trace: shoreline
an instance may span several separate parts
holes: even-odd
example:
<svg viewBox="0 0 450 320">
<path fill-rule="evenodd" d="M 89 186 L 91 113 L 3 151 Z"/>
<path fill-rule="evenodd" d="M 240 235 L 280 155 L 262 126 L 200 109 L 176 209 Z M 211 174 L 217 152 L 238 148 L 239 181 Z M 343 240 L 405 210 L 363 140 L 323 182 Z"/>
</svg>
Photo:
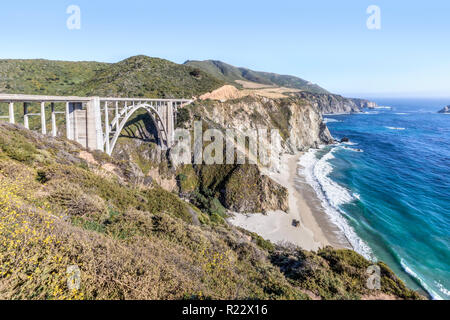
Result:
<svg viewBox="0 0 450 320">
<path fill-rule="evenodd" d="M 233 217 L 228 219 L 230 223 L 256 233 L 264 238 L 276 243 L 291 243 L 300 247 L 305 250 L 315 251 L 326 246 L 331 246 L 335 248 L 345 248 L 352 249 L 350 244 L 341 239 L 339 230 L 328 218 L 313 188 L 306 182 L 305 178 L 299 175 L 299 159 L 305 153 L 298 153 L 294 155 L 283 154 L 281 160 L 281 168 L 279 173 L 263 171 L 263 173 L 279 184 L 287 188 L 289 195 L 289 211 L 286 213 L 282 211 L 270 211 L 265 214 L 247 214 L 233 213 Z M 293 220 L 297 220 L 301 223 L 297 227 L 293 226 Z"/>
<path fill-rule="evenodd" d="M 336 225 L 331 222 L 322 205 L 322 203 L 312 186 L 307 182 L 304 176 L 300 175 L 299 170 L 300 164 L 298 163 L 300 158 L 305 153 L 301 153 L 288 160 L 292 162 L 288 165 L 292 171 L 291 179 L 295 189 L 294 197 L 302 204 L 303 212 L 300 209 L 300 214 L 305 220 L 306 227 L 310 227 L 316 233 L 322 234 L 322 235 L 327 241 L 329 245 L 337 249 L 354 249 Z"/>
</svg>

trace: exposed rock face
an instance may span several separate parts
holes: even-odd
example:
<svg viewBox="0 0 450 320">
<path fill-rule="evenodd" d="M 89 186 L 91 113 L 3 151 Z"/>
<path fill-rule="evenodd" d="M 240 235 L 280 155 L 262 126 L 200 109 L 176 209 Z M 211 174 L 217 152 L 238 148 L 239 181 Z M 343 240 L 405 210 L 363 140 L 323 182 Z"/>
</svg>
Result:
<svg viewBox="0 0 450 320">
<path fill-rule="evenodd" d="M 368 108 L 369 109 L 374 109 L 378 107 L 377 103 L 367 100 L 363 99 L 359 99 L 353 98 L 349 100 L 351 100 L 352 101 L 360 107 L 360 109 Z"/>
<path fill-rule="evenodd" d="M 272 210 L 279 210 L 286 211 L 289 209 L 288 198 L 288 193 L 287 189 L 279 185 L 266 176 L 262 176 L 257 165 L 244 165 L 236 168 L 226 183 L 222 195 L 222 201 L 226 207 L 233 211 L 250 213 L 259 212 L 266 212 Z"/>
<path fill-rule="evenodd" d="M 172 191 L 176 189 L 175 173 L 170 171 L 167 156 L 156 143 L 155 132 L 150 118 L 144 111 L 128 122 L 117 143 L 113 152 L 113 158 L 128 163 L 128 170 L 126 171 L 128 178 L 138 184 L 147 185 L 154 181 L 164 189 L 168 191 Z"/>
<path fill-rule="evenodd" d="M 439 113 L 450 113 L 450 105 L 443 108 L 443 109 L 438 112 Z"/>
<path fill-rule="evenodd" d="M 281 136 L 284 142 L 282 146 L 285 152 L 293 153 L 297 151 L 303 151 L 313 147 L 317 147 L 321 144 L 331 143 L 333 140 L 330 133 L 327 128 L 317 107 L 303 99 L 295 98 L 275 99 L 253 96 L 249 96 L 242 99 L 223 102 L 210 101 L 202 102 L 196 102 L 190 110 L 192 119 L 196 116 L 209 123 L 217 125 L 223 128 L 233 128 L 243 131 L 263 128 L 279 130 Z"/>
<path fill-rule="evenodd" d="M 352 99 L 343 97 L 339 95 L 327 94 L 316 94 L 305 92 L 299 92 L 301 93 L 296 93 L 296 95 L 308 101 L 319 109 L 322 114 L 328 114 L 351 113 L 357 113 L 361 112 L 365 108 L 375 108 L 378 104 L 362 99 Z"/>
</svg>

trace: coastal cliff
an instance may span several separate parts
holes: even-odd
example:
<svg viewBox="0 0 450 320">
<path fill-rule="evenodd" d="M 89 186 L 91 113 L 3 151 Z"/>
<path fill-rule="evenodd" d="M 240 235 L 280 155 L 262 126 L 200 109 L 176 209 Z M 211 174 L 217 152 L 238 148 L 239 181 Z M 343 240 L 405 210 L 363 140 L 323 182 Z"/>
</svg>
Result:
<svg viewBox="0 0 450 320">
<path fill-rule="evenodd" d="M 283 153 L 293 154 L 300 151 L 305 151 L 312 147 L 315 148 L 322 144 L 330 144 L 333 140 L 317 108 L 302 99 L 296 98 L 273 99 L 257 96 L 247 96 L 242 98 L 224 101 L 204 100 L 199 100 L 179 111 L 177 127 L 192 129 L 196 120 L 201 119 L 203 123 L 203 130 L 210 128 L 220 129 L 223 133 L 227 129 L 235 129 L 242 132 L 264 128 L 270 130 L 277 129 L 281 137 L 281 148 L 279 156 Z M 228 210 L 245 213 L 266 212 L 273 210 L 288 211 L 288 194 L 285 186 L 280 185 L 261 173 L 261 169 L 257 164 L 209 165 L 197 165 L 191 166 L 181 166 L 177 170 L 180 192 L 203 209 L 211 212 L 210 204 L 215 203 L 214 208 L 219 204 Z M 270 142 L 264 137 L 263 141 L 269 146 Z M 270 171 L 278 168 L 269 168 Z M 216 210 L 211 213 L 221 212 Z"/>
<path fill-rule="evenodd" d="M 354 113 L 358 113 L 362 112 L 365 107 L 371 109 L 377 107 L 376 103 L 363 99 L 346 98 L 339 95 L 329 94 L 317 94 L 306 92 L 302 92 L 294 94 L 308 101 L 319 109 L 322 114 L 331 114 Z"/>
<path fill-rule="evenodd" d="M 186 109 L 189 113 L 190 122 L 178 124 L 192 126 L 192 120 L 196 117 L 202 117 L 202 120 L 211 123 L 218 125 L 223 128 L 233 128 L 244 131 L 251 129 L 263 128 L 279 130 L 280 134 L 283 139 L 282 145 L 284 152 L 291 153 L 299 151 L 305 151 L 312 147 L 317 147 L 321 144 L 327 144 L 333 141 L 330 132 L 324 123 L 318 108 L 307 99 L 292 97 L 280 99 L 273 99 L 257 96 L 248 96 L 243 98 L 230 100 L 222 102 L 218 101 L 198 101 Z"/>
</svg>

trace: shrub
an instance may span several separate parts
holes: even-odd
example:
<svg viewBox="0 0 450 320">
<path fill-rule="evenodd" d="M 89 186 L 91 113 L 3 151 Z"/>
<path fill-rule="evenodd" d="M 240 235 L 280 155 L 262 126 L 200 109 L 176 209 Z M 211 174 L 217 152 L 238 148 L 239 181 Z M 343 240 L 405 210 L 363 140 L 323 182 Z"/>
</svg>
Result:
<svg viewBox="0 0 450 320">
<path fill-rule="evenodd" d="M 15 131 L 13 131 L 8 134 L 4 133 L 4 127 L 0 132 L 0 147 L 10 158 L 21 162 L 30 163 L 34 160 L 35 154 L 37 154 L 37 151 L 34 145 L 25 140 L 26 139 Z"/>
</svg>

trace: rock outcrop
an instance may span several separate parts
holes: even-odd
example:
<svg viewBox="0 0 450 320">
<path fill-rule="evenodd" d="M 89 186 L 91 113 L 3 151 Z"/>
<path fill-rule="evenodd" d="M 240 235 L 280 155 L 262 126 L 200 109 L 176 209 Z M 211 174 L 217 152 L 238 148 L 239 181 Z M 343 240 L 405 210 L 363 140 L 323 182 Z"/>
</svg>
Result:
<svg viewBox="0 0 450 320">
<path fill-rule="evenodd" d="M 370 109 L 374 109 L 378 107 L 377 103 L 364 99 L 363 99 L 352 98 L 348 100 L 350 100 L 356 104 L 361 109 L 366 109 L 364 108 Z"/>
<path fill-rule="evenodd" d="M 259 168 L 255 165 L 243 165 L 236 168 L 233 172 L 224 185 L 222 196 L 222 201 L 226 207 L 233 211 L 250 213 L 255 212 L 266 212 L 272 210 L 281 210 L 286 212 L 289 208 L 288 199 L 288 190 L 275 182 L 266 176 L 261 175 Z"/>
<path fill-rule="evenodd" d="M 376 103 L 367 100 L 361 99 L 356 99 L 346 98 L 339 95 L 329 94 L 317 94 L 306 92 L 301 92 L 294 94 L 310 102 L 314 106 L 318 108 L 322 114 L 329 114 L 352 113 L 358 113 L 362 112 L 364 108 L 373 108 L 378 107 Z"/>
<path fill-rule="evenodd" d="M 439 113 L 450 113 L 450 105 L 447 106 L 443 108 L 443 109 L 438 112 Z"/>
</svg>

